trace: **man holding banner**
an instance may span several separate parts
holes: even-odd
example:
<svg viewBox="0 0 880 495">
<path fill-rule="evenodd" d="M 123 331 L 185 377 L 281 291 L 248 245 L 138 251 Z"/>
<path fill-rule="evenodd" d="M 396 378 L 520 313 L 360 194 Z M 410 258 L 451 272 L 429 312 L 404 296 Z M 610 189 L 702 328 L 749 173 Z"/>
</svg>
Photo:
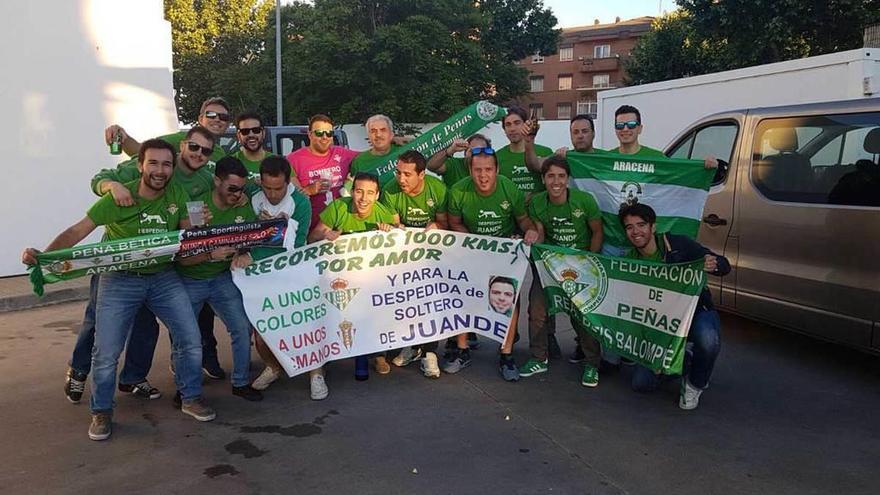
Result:
<svg viewBox="0 0 880 495">
<path fill-rule="evenodd" d="M 384 187 L 380 201 L 398 215 L 401 223 L 406 227 L 423 228 L 427 230 L 448 228 L 447 212 L 447 187 L 437 178 L 426 175 L 426 160 L 422 154 L 414 150 L 409 150 L 398 156 L 396 179 Z M 438 345 L 436 341 L 406 348 L 391 361 L 395 366 L 404 367 L 419 359 L 422 373 L 429 378 L 439 378 L 440 372 L 436 352 Z"/>
<path fill-rule="evenodd" d="M 524 233 L 523 239 L 526 244 L 537 243 L 541 236 L 526 213 L 524 195 L 510 179 L 499 175 L 499 165 L 493 149 L 489 147 L 473 147 L 471 151 L 470 177 L 459 182 L 449 192 L 449 221 L 451 229 L 459 232 L 480 234 L 506 238 L 513 237 L 518 226 Z M 515 337 L 518 309 L 513 311 L 510 327 L 500 351 L 499 370 L 506 381 L 519 381 L 519 374 L 512 355 L 513 342 Z M 456 373 L 470 364 L 470 356 L 466 334 L 459 334 L 457 338 L 457 347 L 443 366 L 443 370 L 448 373 Z"/>
<path fill-rule="evenodd" d="M 681 263 L 704 259 L 703 270 L 711 275 L 724 276 L 730 272 L 730 264 L 725 257 L 716 254 L 686 236 L 656 233 L 656 213 L 649 205 L 636 203 L 622 207 L 619 213 L 620 222 L 632 247 L 626 254 L 627 258 L 666 263 Z M 714 307 L 709 289 L 704 287 L 700 295 L 687 336 L 687 342 L 693 346 L 692 353 L 686 356 L 682 376 L 679 408 L 691 411 L 698 406 L 700 395 L 708 386 L 717 355 L 720 351 L 720 317 Z M 640 392 L 650 392 L 656 389 L 661 381 L 659 373 L 637 364 L 633 370 L 632 385 L 633 389 Z"/>
<path fill-rule="evenodd" d="M 377 202 L 379 195 L 379 181 L 377 175 L 361 172 L 354 177 L 351 197 L 336 199 L 321 213 L 319 222 L 309 234 L 309 242 L 324 240 L 335 241 L 340 235 L 375 230 L 389 231 L 400 224 L 399 216 L 387 207 Z M 367 380 L 369 376 L 368 356 L 356 356 L 356 380 Z M 391 370 L 384 354 L 374 357 L 374 367 L 379 374 L 388 374 Z"/>
<path fill-rule="evenodd" d="M 173 354 L 176 369 L 175 380 L 183 398 L 182 411 L 200 421 L 212 421 L 217 415 L 203 400 L 201 381 L 201 343 L 196 319 L 180 278 L 169 263 L 152 258 L 132 262 L 129 270 L 105 273 L 101 277 L 97 295 L 95 345 L 93 355 L 93 391 L 91 399 L 92 419 L 88 436 L 93 440 L 105 440 L 111 435 L 113 402 L 117 363 L 136 313 L 144 304 L 165 323 L 173 337 Z M 127 185 L 138 204 L 125 207 L 117 206 L 110 195 L 104 196 L 89 209 L 86 217 L 63 232 L 47 246 L 47 252 L 73 246 L 89 235 L 98 225 L 106 225 L 106 240 L 126 239 L 147 233 L 169 232 L 181 227 L 188 228 L 190 224 L 185 203 L 190 199 L 183 189 L 170 181 L 175 160 L 175 149 L 165 141 L 154 139 L 142 143 L 138 158 L 140 179 Z M 37 264 L 37 251 L 29 247 L 23 254 L 23 263 Z"/>
<path fill-rule="evenodd" d="M 353 178 L 358 172 L 371 172 L 379 176 L 381 187 L 391 183 L 392 176 L 376 169 L 387 159 L 390 154 L 398 150 L 401 147 L 393 143 L 394 129 L 391 119 L 385 115 L 377 114 L 370 116 L 364 124 L 367 131 L 367 138 L 370 144 L 370 149 L 359 153 L 351 163 L 349 177 Z"/>
<path fill-rule="evenodd" d="M 547 244 L 588 251 L 596 253 L 601 250 L 603 235 L 601 212 L 591 194 L 568 187 L 570 171 L 568 163 L 561 155 L 554 155 L 542 161 L 543 179 L 546 190 L 533 196 L 528 207 L 529 216 L 543 235 Z M 529 296 L 529 339 L 531 358 L 519 370 L 520 375 L 526 377 L 548 371 L 548 332 L 551 320 L 555 323 L 555 318 L 548 316 L 546 297 L 536 267 L 532 263 L 533 281 Z M 598 385 L 600 350 L 598 341 L 587 333 L 577 318 L 572 318 L 572 324 L 578 337 L 577 342 L 585 363 L 581 384 L 592 388 Z"/>
</svg>

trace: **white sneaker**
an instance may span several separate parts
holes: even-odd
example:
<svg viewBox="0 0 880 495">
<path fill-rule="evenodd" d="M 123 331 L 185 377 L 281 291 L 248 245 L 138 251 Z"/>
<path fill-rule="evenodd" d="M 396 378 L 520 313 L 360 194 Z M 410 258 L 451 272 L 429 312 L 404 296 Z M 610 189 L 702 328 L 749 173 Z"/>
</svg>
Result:
<svg viewBox="0 0 880 495">
<path fill-rule="evenodd" d="M 679 407 L 684 410 L 692 410 L 698 407 L 700 395 L 702 394 L 703 390 L 693 386 L 687 379 L 686 377 L 682 377 L 681 395 L 680 396 Z"/>
<path fill-rule="evenodd" d="M 426 378 L 439 378 L 441 373 L 438 363 L 438 358 L 436 354 L 432 352 L 427 352 L 420 362 L 420 368 Z"/>
<path fill-rule="evenodd" d="M 310 386 L 310 393 L 311 399 L 316 401 L 326 399 L 329 394 L 329 390 L 326 384 L 324 376 L 320 374 L 311 375 Z"/>
<path fill-rule="evenodd" d="M 406 347 L 395 357 L 393 358 L 392 362 L 395 366 L 400 367 L 404 367 L 414 362 L 420 358 L 422 353 L 421 349 L 414 349 L 411 347 Z"/>
<path fill-rule="evenodd" d="M 261 391 L 267 389 L 269 385 L 275 381 L 280 377 L 280 373 L 276 370 L 269 366 L 266 366 L 259 376 L 255 379 L 251 385 L 251 387 L 257 390 Z"/>
</svg>

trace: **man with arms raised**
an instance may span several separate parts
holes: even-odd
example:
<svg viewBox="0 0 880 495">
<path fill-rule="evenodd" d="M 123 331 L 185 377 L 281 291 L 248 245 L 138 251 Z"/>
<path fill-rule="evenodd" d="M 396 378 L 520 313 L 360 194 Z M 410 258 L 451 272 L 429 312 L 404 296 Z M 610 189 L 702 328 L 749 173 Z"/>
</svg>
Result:
<svg viewBox="0 0 880 495">
<path fill-rule="evenodd" d="M 375 230 L 387 231 L 400 224 L 399 216 L 381 203 L 377 202 L 379 195 L 379 182 L 376 175 L 360 172 L 354 178 L 351 197 L 337 199 L 321 212 L 319 221 L 309 234 L 309 242 L 324 240 L 335 241 L 340 235 Z M 356 361 L 356 380 L 367 380 L 369 375 L 368 356 L 357 356 Z M 374 357 L 374 367 L 379 374 L 386 374 L 390 372 L 390 367 L 384 355 Z"/>
<path fill-rule="evenodd" d="M 400 221 L 404 226 L 429 229 L 444 229 L 448 228 L 447 217 L 447 187 L 437 178 L 426 175 L 426 160 L 422 154 L 414 150 L 409 150 L 400 155 L 397 162 L 396 181 L 385 185 L 380 201 L 399 216 Z M 407 347 L 391 361 L 398 367 L 405 366 L 421 358 L 421 370 L 427 378 L 439 378 L 440 372 L 436 351 L 438 346 L 436 341 L 417 346 Z"/>
<path fill-rule="evenodd" d="M 93 390 L 91 400 L 92 421 L 89 430 L 89 437 L 94 440 L 104 440 L 110 436 L 117 363 L 137 312 L 144 304 L 164 322 L 173 337 L 176 372 L 175 379 L 183 400 L 182 412 L 202 421 L 212 421 L 217 415 L 203 400 L 201 382 L 201 346 L 196 319 L 181 279 L 169 262 L 103 274 L 99 282 L 96 312 L 96 332 L 93 356 Z M 175 158 L 175 149 L 165 141 L 156 139 L 143 142 L 138 157 L 141 178 L 126 185 L 138 204 L 125 207 L 117 206 L 110 195 L 105 195 L 88 210 L 87 216 L 63 232 L 46 247 L 47 251 L 72 247 L 86 237 L 99 225 L 106 225 L 105 240 L 116 240 L 190 227 L 185 203 L 190 199 L 182 188 L 170 182 Z M 23 254 L 23 261 L 28 264 L 35 264 L 36 249 L 28 248 Z"/>
<path fill-rule="evenodd" d="M 526 161 L 526 144 L 530 127 L 526 125 L 529 119 L 525 110 L 517 106 L 508 107 L 508 114 L 502 119 L 502 127 L 510 143 L 498 150 L 496 154 L 499 166 L 499 174 L 508 177 L 525 194 L 527 202 L 531 195 L 544 190 L 539 167 L 528 168 Z M 538 157 L 550 156 L 553 152 L 550 148 L 532 143 L 534 151 Z"/>
<path fill-rule="evenodd" d="M 650 206 L 640 203 L 622 206 L 618 215 L 632 248 L 626 253 L 626 257 L 665 263 L 681 263 L 704 259 L 704 272 L 717 276 L 724 276 L 730 272 L 730 264 L 724 256 L 718 255 L 686 236 L 656 232 L 656 214 Z M 694 346 L 686 357 L 681 384 L 679 407 L 686 410 L 696 409 L 701 393 L 707 388 L 720 348 L 720 317 L 714 307 L 710 291 L 706 286 L 700 295 L 686 340 Z M 635 365 L 631 382 L 633 389 L 640 392 L 650 392 L 656 390 L 661 380 L 661 376 L 640 365 Z"/>
<path fill-rule="evenodd" d="M 488 147 L 475 147 L 471 149 L 472 155 L 469 178 L 460 181 L 449 191 L 449 206 L 448 217 L 451 230 L 462 232 L 508 238 L 514 236 L 517 227 L 524 232 L 524 243 L 531 244 L 538 241 L 540 237 L 533 223 L 526 214 L 525 199 L 523 194 L 510 179 L 499 175 L 499 169 L 494 150 Z M 518 381 L 519 374 L 512 355 L 512 349 L 515 336 L 518 310 L 514 310 L 511 322 L 505 341 L 501 346 L 499 368 L 503 378 L 508 381 Z M 449 373 L 456 373 L 470 364 L 470 355 L 466 335 L 462 334 L 457 337 L 457 346 L 443 366 L 443 370 Z"/>
<path fill-rule="evenodd" d="M 547 190 L 533 196 L 528 206 L 529 215 L 548 244 L 599 253 L 602 248 L 603 236 L 601 212 L 592 194 L 568 187 L 570 171 L 568 163 L 561 155 L 554 155 L 543 160 L 543 180 Z M 530 376 L 548 371 L 548 323 L 556 318 L 547 315 L 547 301 L 536 269 L 533 273 L 534 278 L 529 295 L 529 329 L 531 358 L 519 371 L 521 376 Z M 598 371 L 600 359 L 599 341 L 589 335 L 576 318 L 571 321 L 578 337 L 578 344 L 586 360 L 581 382 L 583 386 L 592 387 L 598 386 Z"/>
</svg>

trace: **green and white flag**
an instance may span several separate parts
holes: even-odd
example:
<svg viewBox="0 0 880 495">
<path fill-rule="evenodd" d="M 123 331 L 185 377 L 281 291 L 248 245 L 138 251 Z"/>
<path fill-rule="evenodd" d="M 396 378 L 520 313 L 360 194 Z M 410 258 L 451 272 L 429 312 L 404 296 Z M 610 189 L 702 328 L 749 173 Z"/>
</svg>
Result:
<svg viewBox="0 0 880 495">
<path fill-rule="evenodd" d="M 479 131 L 489 124 L 502 119 L 507 113 L 506 109 L 487 101 L 481 100 L 466 107 L 439 124 L 424 132 L 412 141 L 392 152 L 382 161 L 377 163 L 374 169 L 369 171 L 378 175 L 382 184 L 393 180 L 398 156 L 404 152 L 412 149 L 418 151 L 428 158 L 439 151 L 450 146 L 455 139 L 465 138 Z"/>
<path fill-rule="evenodd" d="M 635 361 L 652 370 L 668 374 L 681 373 L 687 335 L 700 294 L 706 283 L 703 260 L 679 264 L 669 264 L 597 255 L 583 251 L 547 245 L 534 245 L 531 252 L 543 284 L 548 303 L 548 314 L 563 312 L 578 320 L 606 349 Z"/>
<path fill-rule="evenodd" d="M 595 198 L 602 213 L 605 243 L 619 248 L 630 247 L 616 214 L 622 205 L 638 202 L 651 206 L 657 214 L 657 231 L 685 235 L 695 239 L 698 232 L 709 187 L 715 171 L 705 168 L 703 161 L 661 158 L 649 158 L 613 153 L 581 153 L 569 151 L 566 156 L 571 169 L 570 175 L 573 187 L 591 193 Z"/>
</svg>

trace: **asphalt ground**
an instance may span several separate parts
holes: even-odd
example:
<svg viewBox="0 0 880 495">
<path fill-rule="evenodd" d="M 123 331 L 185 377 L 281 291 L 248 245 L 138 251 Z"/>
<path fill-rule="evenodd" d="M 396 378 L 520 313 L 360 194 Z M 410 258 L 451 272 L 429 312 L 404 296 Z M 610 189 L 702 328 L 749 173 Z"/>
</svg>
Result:
<svg viewBox="0 0 880 495">
<path fill-rule="evenodd" d="M 162 336 L 149 380 L 165 394 L 153 402 L 118 394 L 112 438 L 102 443 L 88 440 L 88 388 L 81 404 L 71 405 L 61 392 L 68 361 L 85 303 L 69 303 L 0 314 L 0 416 L 3 420 L 0 456 L 0 493 L 174 493 L 197 494 L 282 493 L 521 494 L 550 493 L 741 494 L 878 493 L 880 482 L 880 436 L 876 412 L 880 407 L 880 359 L 724 314 L 721 350 L 712 383 L 695 412 L 677 408 L 678 382 L 671 382 L 655 394 L 641 395 L 629 390 L 630 369 L 603 371 L 598 389 L 579 386 L 580 368 L 564 360 L 552 361 L 550 371 L 513 384 L 502 381 L 496 369 L 496 345 L 487 341 L 474 354 L 474 364 L 459 374 L 428 381 L 414 365 L 361 383 L 354 380 L 352 359 L 328 365 L 329 399 L 318 402 L 309 400 L 307 376 L 281 380 L 267 390 L 263 402 L 251 403 L 231 395 L 229 382 L 205 381 L 205 396 L 218 412 L 217 421 L 200 423 L 174 409 L 167 337 Z M 228 370 L 232 363 L 223 324 L 217 324 L 222 364 Z M 558 334 L 565 355 L 574 349 L 571 327 L 561 325 Z M 519 363 L 527 358 L 526 338 L 515 348 Z M 262 367 L 254 352 L 254 377 Z"/>
</svg>

